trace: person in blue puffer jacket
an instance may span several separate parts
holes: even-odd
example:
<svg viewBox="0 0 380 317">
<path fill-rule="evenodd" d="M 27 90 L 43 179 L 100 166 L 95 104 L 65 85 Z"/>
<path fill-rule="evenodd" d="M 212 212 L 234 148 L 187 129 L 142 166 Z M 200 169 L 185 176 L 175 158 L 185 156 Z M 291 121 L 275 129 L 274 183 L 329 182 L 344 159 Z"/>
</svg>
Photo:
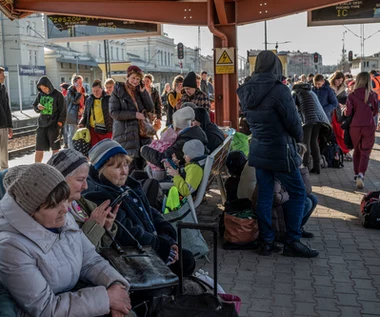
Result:
<svg viewBox="0 0 380 317">
<path fill-rule="evenodd" d="M 301 224 L 303 215 L 306 193 L 300 172 L 298 168 L 301 163 L 301 158 L 297 152 L 297 142 L 302 142 L 303 134 L 300 118 L 288 87 L 281 82 L 282 76 L 282 64 L 278 57 L 272 51 L 262 51 L 257 57 L 254 73 L 251 79 L 237 90 L 243 111 L 252 132 L 249 157 L 249 165 L 255 167 L 258 189 L 258 197 L 256 210 L 260 234 L 260 254 L 267 255 L 282 250 L 274 241 L 275 234 L 272 225 L 272 208 L 274 184 L 276 178 L 287 188 L 290 198 L 288 202 L 284 204 L 284 211 L 286 218 L 286 234 L 283 255 L 303 257 L 316 257 L 319 253 L 301 242 Z"/>
<path fill-rule="evenodd" d="M 328 118 L 330 123 L 332 122 L 332 114 L 338 105 L 338 101 L 334 91 L 330 86 L 329 82 L 328 81 L 324 79 L 323 75 L 319 74 L 318 74 L 314 76 L 313 82 L 314 86 L 313 86 L 312 90 L 317 96 Z"/>
</svg>

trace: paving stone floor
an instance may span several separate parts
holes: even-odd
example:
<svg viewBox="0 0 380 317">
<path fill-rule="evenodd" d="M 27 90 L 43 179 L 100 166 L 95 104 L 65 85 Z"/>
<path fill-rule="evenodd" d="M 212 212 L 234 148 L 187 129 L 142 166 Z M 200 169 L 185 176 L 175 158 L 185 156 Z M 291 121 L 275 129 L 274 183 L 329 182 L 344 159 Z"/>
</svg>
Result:
<svg viewBox="0 0 380 317">
<path fill-rule="evenodd" d="M 314 259 L 290 258 L 277 254 L 269 257 L 259 256 L 254 250 L 236 251 L 222 250 L 222 240 L 218 245 L 218 266 L 219 282 L 227 292 L 240 296 L 243 303 L 239 316 L 264 317 L 290 316 L 299 317 L 313 316 L 328 317 L 359 317 L 380 316 L 380 231 L 362 228 L 359 220 L 360 202 L 364 193 L 375 190 L 380 190 L 380 134 L 378 133 L 365 180 L 365 190 L 356 190 L 353 178 L 352 162 L 346 162 L 343 169 L 323 169 L 320 175 L 311 175 L 313 191 L 318 197 L 319 204 L 307 225 L 307 229 L 315 234 L 315 238 L 304 241 L 320 251 L 319 257 Z M 199 222 L 217 222 L 222 209 L 221 200 L 218 190 L 212 189 L 207 196 L 207 201 L 199 207 Z M 212 274 L 212 263 L 199 262 L 200 267 Z M 207 240 L 211 243 L 211 236 L 205 234 Z"/>
</svg>

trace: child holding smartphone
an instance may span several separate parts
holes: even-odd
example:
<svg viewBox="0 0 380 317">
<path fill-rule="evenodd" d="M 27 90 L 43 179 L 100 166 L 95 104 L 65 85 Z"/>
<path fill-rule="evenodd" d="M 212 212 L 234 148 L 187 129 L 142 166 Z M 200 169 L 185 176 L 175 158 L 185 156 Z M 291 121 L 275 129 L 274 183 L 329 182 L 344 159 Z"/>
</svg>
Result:
<svg viewBox="0 0 380 317">
<path fill-rule="evenodd" d="M 203 177 L 203 169 L 201 165 L 204 161 L 205 157 L 205 148 L 203 144 L 200 140 L 194 139 L 185 143 L 183 147 L 184 158 L 186 163 L 183 174 L 181 173 L 179 167 L 175 168 L 170 163 L 166 162 L 165 165 L 167 171 L 173 178 L 174 185 L 169 190 L 167 202 L 177 201 L 176 197 L 186 197 L 190 195 L 195 195 Z M 173 161 L 178 163 L 178 161 L 174 153 L 173 156 Z M 172 209 L 179 206 L 169 206 L 168 202 L 166 206 Z"/>
</svg>

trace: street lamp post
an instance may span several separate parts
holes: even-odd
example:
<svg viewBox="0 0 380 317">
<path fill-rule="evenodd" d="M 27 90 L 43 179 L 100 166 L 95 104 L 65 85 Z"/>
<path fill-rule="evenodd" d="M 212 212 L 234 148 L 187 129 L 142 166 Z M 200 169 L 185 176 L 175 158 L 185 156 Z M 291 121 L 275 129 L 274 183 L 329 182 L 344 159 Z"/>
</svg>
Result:
<svg viewBox="0 0 380 317">
<path fill-rule="evenodd" d="M 361 24 L 360 32 L 360 36 L 351 30 L 347 27 L 343 25 L 344 28 L 355 36 L 359 38 L 360 39 L 361 47 L 361 53 L 362 61 L 364 61 L 365 47 L 365 41 L 367 40 L 376 34 L 380 32 L 380 30 L 378 30 L 372 34 L 366 37 L 364 35 L 364 24 Z"/>
<path fill-rule="evenodd" d="M 79 63 L 78 59 L 79 61 L 79 55 L 74 55 L 74 57 L 76 60 L 76 73 L 78 76 L 79 70 L 79 66 L 78 61 Z"/>
</svg>

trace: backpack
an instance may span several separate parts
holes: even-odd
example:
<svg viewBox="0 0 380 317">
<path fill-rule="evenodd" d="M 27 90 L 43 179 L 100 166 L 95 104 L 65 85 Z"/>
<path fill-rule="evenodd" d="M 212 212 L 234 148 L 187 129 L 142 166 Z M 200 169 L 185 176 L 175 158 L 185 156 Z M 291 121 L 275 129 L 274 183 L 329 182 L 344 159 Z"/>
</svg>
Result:
<svg viewBox="0 0 380 317">
<path fill-rule="evenodd" d="M 380 191 L 376 191 L 374 192 L 370 192 L 363 197 L 360 205 L 361 213 L 361 220 L 363 227 L 368 228 L 380 229 Z"/>
<path fill-rule="evenodd" d="M 87 157 L 89 152 L 91 148 L 91 136 L 90 132 L 88 128 L 81 128 L 76 131 L 72 138 L 72 141 L 74 149 L 78 151 Z"/>
<path fill-rule="evenodd" d="M 330 142 L 321 150 L 321 154 L 325 157 L 328 167 L 335 168 L 339 168 L 344 167 L 343 158 L 343 153 L 339 146 L 334 142 Z"/>
</svg>

